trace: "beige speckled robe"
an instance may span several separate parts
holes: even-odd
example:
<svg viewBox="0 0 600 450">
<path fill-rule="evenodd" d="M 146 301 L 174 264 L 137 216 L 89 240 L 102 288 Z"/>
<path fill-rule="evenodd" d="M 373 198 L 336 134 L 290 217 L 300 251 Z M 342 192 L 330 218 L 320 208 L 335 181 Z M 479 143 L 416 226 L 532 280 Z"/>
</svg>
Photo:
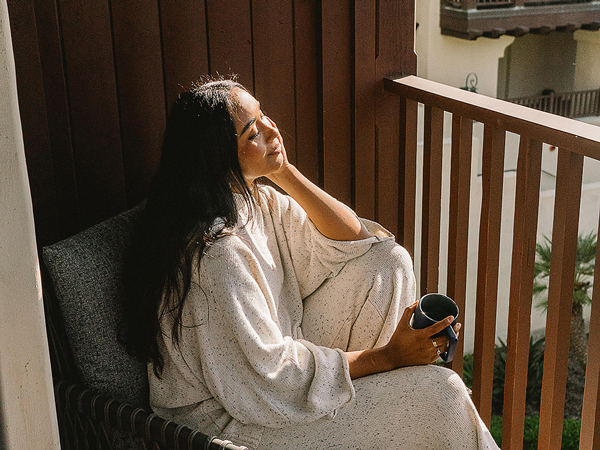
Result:
<svg viewBox="0 0 600 450">
<path fill-rule="evenodd" d="M 242 224 L 233 235 L 222 238 L 206 250 L 186 302 L 180 347 L 175 346 L 168 335 L 173 320 L 167 314 L 161 319 L 165 335 L 159 343 L 166 363 L 161 379 L 149 368 L 151 406 L 158 414 L 253 449 L 367 448 L 497 448 L 482 424 L 460 378 L 452 371 L 432 366 L 405 368 L 352 381 L 344 352 L 382 345 L 391 337 L 403 309 L 415 300 L 415 285 L 411 259 L 388 232 L 373 222 L 363 221 L 373 237 L 358 241 L 334 241 L 321 235 L 294 200 L 264 186 L 260 188 L 260 199 L 250 221 L 240 201 Z"/>
</svg>

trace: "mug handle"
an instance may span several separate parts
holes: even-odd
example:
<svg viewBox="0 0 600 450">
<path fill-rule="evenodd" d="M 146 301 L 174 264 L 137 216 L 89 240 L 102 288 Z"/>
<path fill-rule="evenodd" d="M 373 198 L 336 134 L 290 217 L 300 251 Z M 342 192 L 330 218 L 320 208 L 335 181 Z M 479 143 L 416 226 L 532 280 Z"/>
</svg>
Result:
<svg viewBox="0 0 600 450">
<path fill-rule="evenodd" d="M 446 352 L 440 354 L 440 356 L 444 362 L 452 362 L 456 349 L 457 342 L 458 340 L 453 328 L 451 324 L 442 332 L 447 334 L 449 339 L 449 346 Z"/>
</svg>

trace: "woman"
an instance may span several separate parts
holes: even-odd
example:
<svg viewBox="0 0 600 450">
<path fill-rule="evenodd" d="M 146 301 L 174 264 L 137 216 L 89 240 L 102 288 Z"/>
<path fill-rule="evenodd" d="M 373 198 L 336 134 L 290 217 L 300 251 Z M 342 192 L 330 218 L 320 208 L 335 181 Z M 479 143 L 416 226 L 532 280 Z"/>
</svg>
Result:
<svg viewBox="0 0 600 450">
<path fill-rule="evenodd" d="M 362 219 L 309 181 L 288 161 L 281 135 L 273 121 L 262 113 L 259 103 L 240 85 L 231 81 L 211 81 L 197 86 L 177 99 L 168 120 L 159 170 L 155 176 L 126 267 L 128 342 L 133 351 L 149 363 L 150 403 L 157 414 L 253 449 L 308 448 L 366 449 L 371 448 L 498 448 L 480 419 L 460 378 L 450 370 L 431 365 L 447 347 L 447 340 L 430 338 L 453 321 L 451 317 L 424 330 L 413 330 L 409 323 L 415 308 L 415 285 L 410 256 L 381 225 Z M 287 193 L 288 197 L 255 181 L 265 176 Z"/>
</svg>

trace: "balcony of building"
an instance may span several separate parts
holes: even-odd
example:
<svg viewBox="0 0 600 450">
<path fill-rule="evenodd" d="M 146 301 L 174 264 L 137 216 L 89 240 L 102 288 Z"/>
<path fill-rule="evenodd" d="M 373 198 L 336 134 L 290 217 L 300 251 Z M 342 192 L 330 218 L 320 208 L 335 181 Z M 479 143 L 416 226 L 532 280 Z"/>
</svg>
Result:
<svg viewBox="0 0 600 450">
<path fill-rule="evenodd" d="M 482 36 L 492 38 L 497 38 L 502 35 L 521 36 L 528 33 L 536 33 L 545 34 L 555 31 L 596 30 L 600 28 L 600 1 L 578 0 L 441 0 L 440 25 L 443 34 L 472 40 Z"/>
<path fill-rule="evenodd" d="M 525 106 L 569 118 L 578 118 L 596 116 L 600 116 L 600 89 L 562 93 L 549 92 L 541 95 L 508 99 L 509 102 Z"/>
</svg>

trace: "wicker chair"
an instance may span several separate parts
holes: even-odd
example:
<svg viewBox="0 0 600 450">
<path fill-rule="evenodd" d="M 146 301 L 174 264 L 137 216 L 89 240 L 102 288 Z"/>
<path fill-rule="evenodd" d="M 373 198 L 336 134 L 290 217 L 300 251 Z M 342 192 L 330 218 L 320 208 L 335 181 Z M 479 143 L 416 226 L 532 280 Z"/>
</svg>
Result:
<svg viewBox="0 0 600 450">
<path fill-rule="evenodd" d="M 145 364 L 131 357 L 117 340 L 117 326 L 120 315 L 122 251 L 127 244 L 133 223 L 141 210 L 139 206 L 65 240 L 43 249 L 43 268 L 44 300 L 61 444 L 62 449 L 165 450 L 169 449 L 192 450 L 245 449 L 229 442 L 210 437 L 177 423 L 165 420 L 150 412 L 148 404 L 148 384 Z"/>
</svg>

